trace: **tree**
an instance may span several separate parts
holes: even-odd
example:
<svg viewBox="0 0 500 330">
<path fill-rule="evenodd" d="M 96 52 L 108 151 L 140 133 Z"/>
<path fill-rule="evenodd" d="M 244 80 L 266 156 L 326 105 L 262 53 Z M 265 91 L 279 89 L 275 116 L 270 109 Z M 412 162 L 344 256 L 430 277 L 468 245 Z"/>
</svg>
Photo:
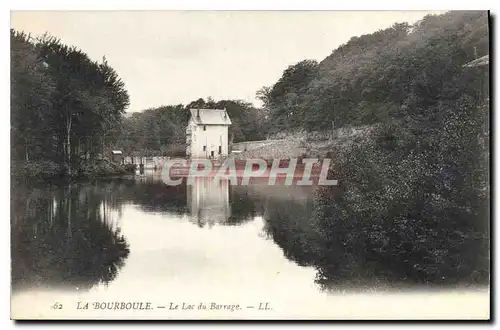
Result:
<svg viewBox="0 0 500 330">
<path fill-rule="evenodd" d="M 52 140 L 52 134 L 49 119 L 44 114 L 49 111 L 53 103 L 52 96 L 55 86 L 53 79 L 48 74 L 46 68 L 47 63 L 38 56 L 31 37 L 25 34 L 11 30 L 11 118 L 12 128 L 11 132 L 13 153 L 14 159 L 29 161 L 51 152 L 49 147 Z M 42 141 L 49 142 L 45 146 Z"/>
<path fill-rule="evenodd" d="M 74 176 L 81 167 L 82 157 L 93 156 L 98 153 L 104 154 L 106 138 L 115 135 L 119 123 L 129 102 L 129 97 L 123 82 L 104 57 L 102 64 L 93 61 L 82 51 L 75 47 L 65 45 L 57 38 L 47 35 L 34 39 L 13 30 L 11 30 L 11 50 L 12 124 L 13 145 L 15 149 L 13 161 L 22 161 L 55 162 L 60 166 L 65 175 Z M 20 157 L 21 149 L 25 155 Z"/>
</svg>

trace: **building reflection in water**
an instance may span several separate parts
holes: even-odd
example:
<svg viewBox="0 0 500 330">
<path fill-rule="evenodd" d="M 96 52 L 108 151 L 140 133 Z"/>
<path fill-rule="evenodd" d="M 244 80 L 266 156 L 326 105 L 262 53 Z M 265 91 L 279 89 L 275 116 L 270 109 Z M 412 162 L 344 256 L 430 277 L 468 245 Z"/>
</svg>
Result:
<svg viewBox="0 0 500 330">
<path fill-rule="evenodd" d="M 227 222 L 231 214 L 229 203 L 229 184 L 228 180 L 213 180 L 213 178 L 204 178 L 200 177 L 195 179 L 193 184 L 187 186 L 187 202 L 192 221 L 196 223 L 200 227 L 206 226 L 211 227 L 215 224 L 223 224 Z"/>
</svg>

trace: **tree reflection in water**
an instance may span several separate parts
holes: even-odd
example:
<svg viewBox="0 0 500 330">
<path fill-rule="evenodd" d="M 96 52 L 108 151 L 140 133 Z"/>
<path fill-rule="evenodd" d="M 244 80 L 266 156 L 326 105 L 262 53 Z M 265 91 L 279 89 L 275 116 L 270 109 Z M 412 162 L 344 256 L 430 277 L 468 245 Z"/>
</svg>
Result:
<svg viewBox="0 0 500 330">
<path fill-rule="evenodd" d="M 124 264 L 129 252 L 129 247 L 125 238 L 121 234 L 116 221 L 121 218 L 123 205 L 130 204 L 137 206 L 144 212 L 164 212 L 178 214 L 188 214 L 187 188 L 185 184 L 174 186 L 166 186 L 159 177 L 146 176 L 130 179 L 99 180 L 85 183 L 76 183 L 55 187 L 15 185 L 12 190 L 11 209 L 11 250 L 12 266 L 11 275 L 13 288 L 29 286 L 42 286 L 87 289 L 99 283 L 107 284 L 113 281 Z M 240 192 L 235 192 L 226 184 L 217 187 L 218 195 L 228 197 L 222 200 L 227 210 L 220 222 L 221 225 L 235 225 L 251 220 L 255 211 L 254 202 L 248 199 Z M 230 214 L 229 198 L 234 198 L 232 212 Z"/>
<path fill-rule="evenodd" d="M 81 289 L 87 289 L 99 283 L 106 284 L 113 281 L 129 253 L 128 244 L 113 221 L 112 214 L 120 211 L 120 205 L 109 191 L 94 185 L 79 185 L 72 184 L 56 189 L 36 188 L 19 186 L 15 188 L 12 197 L 11 255 L 12 259 L 12 287 L 27 285 L 71 287 Z"/>
<path fill-rule="evenodd" d="M 348 288 L 365 289 L 369 290 L 380 287 L 401 289 L 402 287 L 418 285 L 440 287 L 451 287 L 488 284 L 487 267 L 483 256 L 488 251 L 487 247 L 473 241 L 464 243 L 460 246 L 448 246 L 440 229 L 436 230 L 432 223 L 420 225 L 419 229 L 427 241 L 402 241 L 401 236 L 410 234 L 399 228 L 382 227 L 368 217 L 347 223 L 341 216 L 339 204 L 343 201 L 337 190 L 318 188 L 308 201 L 290 199 L 268 198 L 265 207 L 265 231 L 282 249 L 287 258 L 303 266 L 314 266 L 317 271 L 316 282 L 325 290 Z M 444 249 L 452 250 L 455 255 L 444 256 L 442 262 L 434 262 L 426 255 L 435 255 Z M 427 272 L 416 266 L 425 264 Z M 455 263 L 456 255 L 460 256 L 461 263 Z M 427 253 L 420 252 L 416 254 L 416 246 Z"/>
<path fill-rule="evenodd" d="M 68 185 L 54 189 L 17 186 L 12 193 L 12 285 L 41 285 L 89 288 L 94 285 L 113 281 L 129 254 L 128 244 L 114 221 L 120 218 L 123 204 L 133 204 L 143 212 L 204 215 L 204 219 L 193 217 L 195 225 L 210 223 L 225 226 L 242 225 L 261 215 L 265 222 L 264 233 L 283 250 L 284 256 L 302 266 L 311 266 L 317 270 L 317 282 L 322 288 L 392 286 L 399 288 L 403 285 L 423 284 L 430 285 L 451 285 L 474 283 L 487 277 L 483 258 L 479 258 L 487 249 L 473 241 L 453 248 L 455 255 L 450 257 L 444 256 L 442 264 L 430 264 L 426 255 L 439 257 L 444 244 L 442 231 L 434 229 L 431 223 L 421 222 L 418 234 L 429 239 L 422 243 L 402 239 L 412 233 L 397 227 L 382 227 L 365 219 L 345 221 L 339 209 L 340 197 L 336 196 L 337 192 L 318 189 L 305 190 L 292 186 L 283 187 L 266 185 L 236 186 L 206 182 L 190 187 L 185 185 L 167 186 L 159 178 L 147 177 L 102 181 Z M 414 265 L 426 264 L 426 273 Z M 412 253 L 416 243 L 420 249 L 420 253 Z M 454 263 L 460 256 L 461 264 Z"/>
</svg>

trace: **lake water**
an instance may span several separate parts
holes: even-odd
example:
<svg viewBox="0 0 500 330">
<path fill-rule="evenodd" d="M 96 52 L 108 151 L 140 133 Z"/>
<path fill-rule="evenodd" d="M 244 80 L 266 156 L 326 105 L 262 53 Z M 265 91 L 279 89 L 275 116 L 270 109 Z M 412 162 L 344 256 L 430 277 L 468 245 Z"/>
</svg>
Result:
<svg viewBox="0 0 500 330">
<path fill-rule="evenodd" d="M 56 187 L 15 187 L 12 197 L 11 237 L 12 257 L 12 316 L 16 318 L 126 318 L 143 319 L 252 318 L 265 319 L 298 318 L 356 319 L 372 318 L 454 318 L 468 315 L 473 318 L 489 317 L 489 288 L 485 286 L 463 288 L 451 287 L 436 289 L 385 264 L 365 266 L 363 262 L 350 260 L 350 254 L 335 254 L 322 235 L 335 236 L 313 218 L 317 209 L 314 187 L 255 184 L 247 186 L 231 186 L 226 182 L 214 183 L 209 179 L 200 179 L 193 185 L 166 186 L 157 174 L 151 172 L 141 177 L 68 184 Z"/>
</svg>

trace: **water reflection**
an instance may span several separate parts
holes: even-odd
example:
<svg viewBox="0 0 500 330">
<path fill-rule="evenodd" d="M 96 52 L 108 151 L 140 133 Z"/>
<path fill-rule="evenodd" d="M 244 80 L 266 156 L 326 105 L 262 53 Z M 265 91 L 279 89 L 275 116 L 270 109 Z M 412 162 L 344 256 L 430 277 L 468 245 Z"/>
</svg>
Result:
<svg viewBox="0 0 500 330">
<path fill-rule="evenodd" d="M 257 216 L 262 214 L 260 199 L 251 194 L 247 189 L 231 185 L 229 181 L 225 180 L 213 180 L 210 178 L 197 178 L 191 185 L 187 185 L 187 201 L 190 217 L 190 221 L 200 227 L 211 227 L 218 223 L 218 225 L 231 226 L 240 225 L 253 220 Z"/>
<path fill-rule="evenodd" d="M 408 241 L 408 250 L 391 259 L 385 258 L 373 243 L 373 235 L 387 228 L 374 228 L 372 223 L 360 219 L 359 223 L 344 223 L 339 220 L 335 194 L 326 197 L 320 188 L 258 184 L 247 186 L 231 186 L 228 181 L 197 180 L 191 185 L 166 186 L 156 175 L 145 175 L 136 178 L 73 184 L 56 188 L 16 186 L 12 195 L 12 288 L 42 286 L 88 289 L 98 284 L 108 284 L 127 268 L 141 270 L 145 267 L 155 268 L 158 261 L 169 263 L 181 262 L 198 266 L 206 257 L 206 247 L 192 243 L 184 252 L 196 259 L 180 258 L 179 248 L 155 250 L 159 243 L 154 240 L 165 240 L 173 244 L 177 235 L 196 236 L 205 240 L 205 244 L 218 244 L 231 247 L 233 235 L 258 235 L 259 240 L 265 240 L 263 257 L 279 246 L 283 257 L 294 262 L 298 273 L 303 266 L 315 271 L 318 287 L 323 289 L 338 288 L 342 286 L 359 287 L 374 287 L 382 285 L 400 287 L 410 284 L 455 284 L 488 280 L 487 271 L 475 276 L 486 261 L 477 257 L 486 250 L 482 245 L 466 245 L 460 249 L 465 262 L 458 266 L 449 261 L 443 261 L 449 265 L 446 279 L 427 276 L 413 266 L 422 256 L 409 254 L 414 243 Z M 127 265 L 129 254 L 140 249 L 147 250 L 148 261 L 136 257 L 138 265 Z M 162 232 L 161 238 L 152 234 L 147 224 L 154 222 L 156 230 Z M 251 256 L 254 246 L 243 246 L 239 247 Z M 129 222 L 128 228 L 120 222 L 124 218 Z M 132 236 L 138 244 L 129 246 Z M 429 245 L 429 252 L 440 251 Z M 218 227 L 210 232 L 204 229 Z M 406 267 L 405 260 L 413 262 Z M 254 271 L 259 273 L 258 262 Z M 219 262 L 215 254 L 210 257 Z M 283 286 L 289 285 L 285 277 Z M 215 236 L 223 232 L 225 236 Z"/>
<path fill-rule="evenodd" d="M 216 223 L 222 224 L 226 223 L 231 213 L 229 205 L 229 182 L 226 180 L 213 180 L 210 178 L 197 178 L 192 184 L 187 186 L 187 202 L 191 217 L 191 221 L 195 223 L 200 227 L 206 226 L 211 227 Z"/>
<path fill-rule="evenodd" d="M 370 290 L 376 288 L 388 288 L 399 289 L 421 287 L 445 287 L 452 288 L 489 284 L 489 266 L 488 249 L 483 237 L 462 238 L 462 244 L 455 246 L 448 246 L 445 240 L 447 228 L 437 228 L 429 221 L 421 220 L 418 234 L 420 241 L 407 239 L 415 234 L 407 228 L 384 227 L 367 217 L 354 222 L 346 222 L 341 216 L 342 194 L 335 188 L 316 188 L 308 198 L 268 198 L 265 208 L 265 230 L 275 243 L 281 247 L 286 257 L 302 266 L 312 266 L 317 270 L 316 283 L 324 290 L 336 290 L 345 289 Z M 435 262 L 429 256 L 443 255 L 439 262 Z M 487 230 L 482 231 L 487 235 Z"/>
<path fill-rule="evenodd" d="M 119 217 L 119 210 L 115 200 L 104 190 L 92 185 L 81 186 L 70 185 L 56 189 L 17 187 L 12 199 L 11 251 L 12 263 L 12 281 L 13 287 L 26 285 L 33 286 L 62 286 L 75 289 L 89 288 L 98 283 L 106 284 L 114 280 L 129 253 L 129 247 L 116 222 Z"/>
</svg>

